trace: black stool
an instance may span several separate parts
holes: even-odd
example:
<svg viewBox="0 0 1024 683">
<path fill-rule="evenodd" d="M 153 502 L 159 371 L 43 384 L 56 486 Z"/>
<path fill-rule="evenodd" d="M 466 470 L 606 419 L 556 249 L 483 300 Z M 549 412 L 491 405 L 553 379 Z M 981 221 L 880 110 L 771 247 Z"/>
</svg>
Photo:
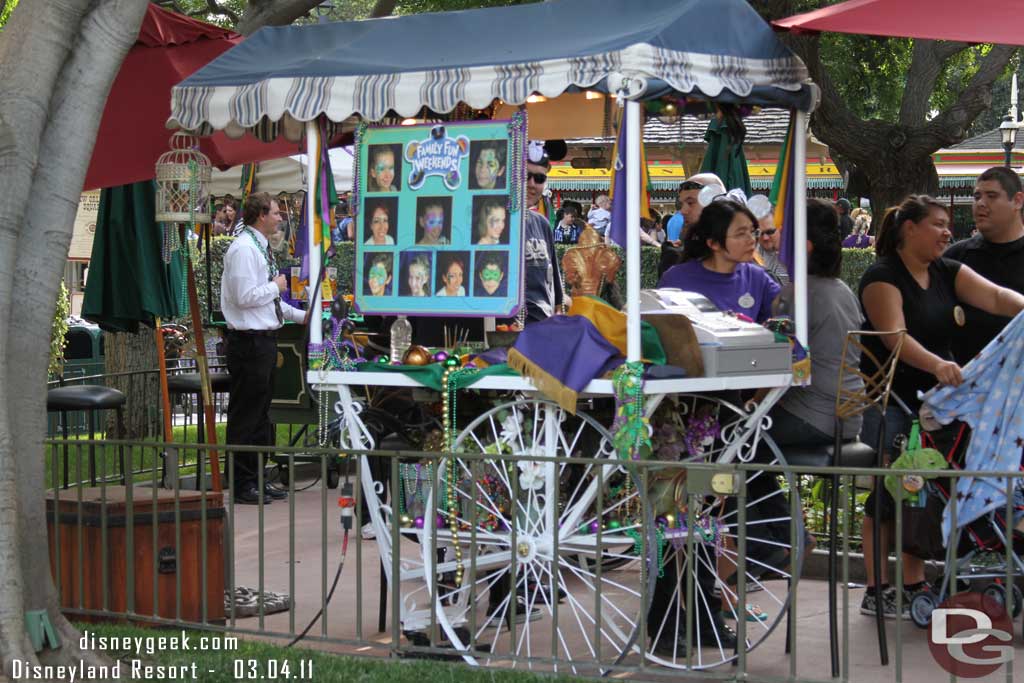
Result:
<svg viewBox="0 0 1024 683">
<path fill-rule="evenodd" d="M 95 425 L 95 414 L 96 410 L 116 409 L 118 436 L 122 436 L 124 432 L 123 416 L 122 409 L 126 402 L 126 396 L 119 390 L 99 385 L 78 385 L 53 388 L 47 391 L 47 412 L 60 412 L 63 425 L 63 433 L 65 442 L 63 471 L 64 475 L 64 489 L 69 487 L 69 465 L 68 450 L 69 428 L 67 413 L 71 411 L 87 411 L 89 415 L 89 442 L 94 441 Z M 95 445 L 89 445 L 89 473 L 91 485 L 96 486 Z M 125 483 L 125 462 L 123 449 L 118 448 L 122 484 Z"/>
<path fill-rule="evenodd" d="M 206 443 L 205 432 L 205 414 L 202 408 L 202 389 L 201 376 L 197 371 L 172 375 L 169 375 L 167 380 L 169 394 L 178 395 L 190 394 L 195 396 L 196 404 L 199 408 L 197 412 L 197 441 L 201 444 Z M 211 388 L 211 400 L 213 394 L 230 393 L 230 375 L 226 372 L 210 372 L 209 376 Z M 198 491 L 201 486 L 202 477 L 197 475 L 196 483 Z"/>
</svg>

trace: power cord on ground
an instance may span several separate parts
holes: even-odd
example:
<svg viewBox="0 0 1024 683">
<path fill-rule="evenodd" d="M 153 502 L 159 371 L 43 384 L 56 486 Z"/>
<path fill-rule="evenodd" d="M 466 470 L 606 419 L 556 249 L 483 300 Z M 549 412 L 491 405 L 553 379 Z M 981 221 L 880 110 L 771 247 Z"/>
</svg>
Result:
<svg viewBox="0 0 1024 683">
<path fill-rule="evenodd" d="M 331 600 L 339 582 L 347 553 L 350 533 L 353 525 L 353 512 L 354 508 L 353 487 L 351 481 L 346 479 L 341 489 L 341 496 L 338 503 L 341 508 L 340 521 L 344 531 L 343 536 L 340 560 L 331 586 L 323 605 L 306 627 L 289 643 L 284 647 L 289 648 L 293 646 L 305 637 L 322 616 L 324 611 Z"/>
</svg>

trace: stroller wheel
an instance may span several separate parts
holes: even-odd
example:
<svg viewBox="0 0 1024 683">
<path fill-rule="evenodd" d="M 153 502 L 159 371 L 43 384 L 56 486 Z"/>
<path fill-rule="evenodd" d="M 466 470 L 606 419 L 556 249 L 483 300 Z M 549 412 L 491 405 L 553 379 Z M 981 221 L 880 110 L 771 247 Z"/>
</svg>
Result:
<svg viewBox="0 0 1024 683">
<path fill-rule="evenodd" d="M 1024 595 L 1019 587 L 1015 585 L 1011 585 L 1012 604 L 1008 609 L 1006 605 L 1006 599 L 1005 586 L 997 583 L 990 583 L 982 591 L 983 595 L 992 599 L 1005 608 L 1010 614 L 1012 618 L 1018 617 L 1021 613 L 1024 606 Z"/>
<path fill-rule="evenodd" d="M 932 614 L 937 605 L 937 600 L 935 595 L 929 591 L 923 591 L 914 595 L 910 603 L 910 615 L 913 622 L 920 628 L 928 628 L 932 618 Z"/>
</svg>

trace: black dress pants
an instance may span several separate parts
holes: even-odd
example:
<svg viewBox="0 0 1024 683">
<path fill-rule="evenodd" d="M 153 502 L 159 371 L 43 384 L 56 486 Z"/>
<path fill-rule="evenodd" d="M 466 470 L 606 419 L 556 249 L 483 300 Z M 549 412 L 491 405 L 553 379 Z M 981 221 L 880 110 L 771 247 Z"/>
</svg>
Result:
<svg viewBox="0 0 1024 683">
<path fill-rule="evenodd" d="M 276 337 L 228 330 L 227 366 L 231 377 L 226 436 L 228 445 L 274 445 L 274 433 L 269 416 L 277 354 Z M 258 482 L 259 452 L 235 452 L 234 463 L 233 491 L 239 492 Z"/>
<path fill-rule="evenodd" d="M 663 638 L 676 634 L 675 625 L 678 617 L 679 630 L 677 634 L 681 637 L 685 634 L 687 621 L 686 608 L 687 593 L 690 579 L 685 574 L 680 576 L 676 568 L 676 558 L 670 557 L 665 563 L 661 577 L 656 579 L 650 606 L 647 615 L 647 634 L 649 639 L 654 638 L 661 629 Z M 714 560 L 714 551 L 710 551 L 710 561 L 701 551 L 699 541 L 695 545 L 695 552 L 700 559 L 696 563 L 696 573 L 694 583 L 696 592 L 693 598 L 693 604 L 695 612 L 694 621 L 699 631 L 706 632 L 714 626 L 709 619 L 709 608 L 716 612 L 720 609 L 720 600 L 712 596 L 715 585 Z M 683 566 L 686 571 L 692 571 L 694 566 L 693 562 L 684 562 Z M 686 549 L 675 551 L 685 558 Z M 671 551 L 671 546 L 666 546 L 667 556 Z M 709 560 L 712 566 L 705 566 Z"/>
</svg>

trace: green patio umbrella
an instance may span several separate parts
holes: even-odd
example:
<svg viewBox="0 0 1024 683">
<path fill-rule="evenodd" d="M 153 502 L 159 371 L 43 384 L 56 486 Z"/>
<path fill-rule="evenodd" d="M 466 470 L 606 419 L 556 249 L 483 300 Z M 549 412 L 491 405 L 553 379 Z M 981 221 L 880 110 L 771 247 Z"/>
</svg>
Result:
<svg viewBox="0 0 1024 683">
<path fill-rule="evenodd" d="M 186 303 L 183 296 L 183 273 L 180 252 L 176 252 L 170 264 L 164 263 L 162 256 L 162 229 L 155 221 L 155 185 L 152 180 L 102 190 L 99 205 L 97 223 L 82 310 L 83 317 L 98 324 L 104 330 L 115 332 L 137 332 L 139 322 L 152 327 L 156 318 L 169 319 L 184 315 Z"/>
<path fill-rule="evenodd" d="M 726 189 L 742 189 L 748 197 L 753 195 L 746 161 L 742 146 L 745 130 L 737 112 L 724 111 L 722 116 L 715 116 L 709 123 L 705 136 L 708 147 L 699 172 L 713 172 L 725 183 Z"/>
</svg>

